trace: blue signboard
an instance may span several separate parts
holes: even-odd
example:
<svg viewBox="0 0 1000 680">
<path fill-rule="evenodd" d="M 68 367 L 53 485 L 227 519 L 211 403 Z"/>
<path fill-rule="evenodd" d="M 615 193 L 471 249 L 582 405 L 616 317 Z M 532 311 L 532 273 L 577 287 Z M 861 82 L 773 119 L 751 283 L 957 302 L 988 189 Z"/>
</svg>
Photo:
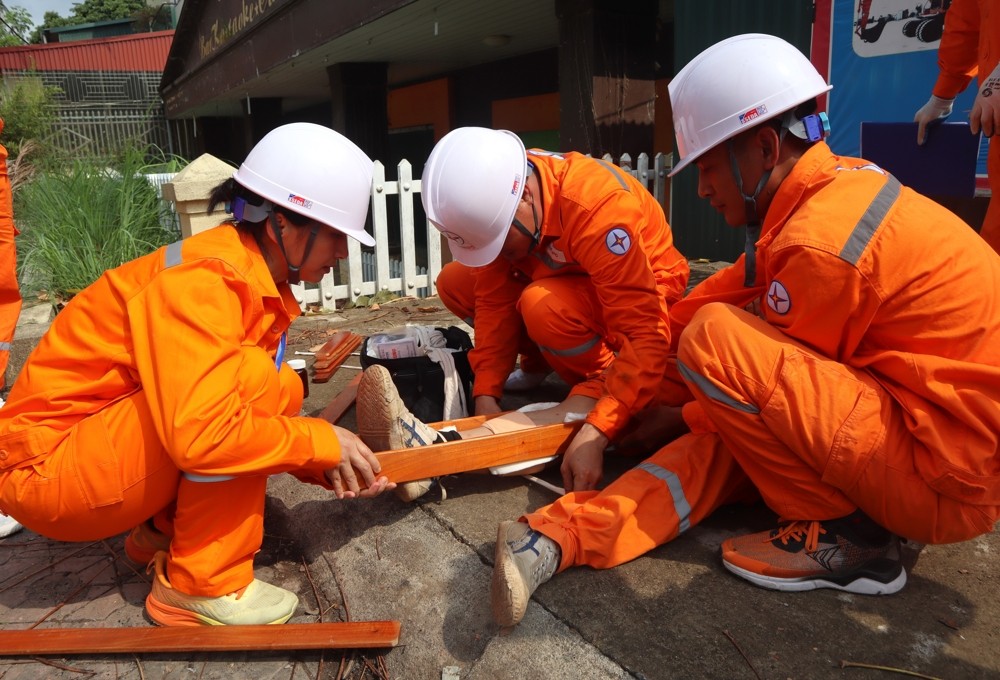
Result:
<svg viewBox="0 0 1000 680">
<path fill-rule="evenodd" d="M 938 74 L 937 53 L 943 27 L 944 11 L 951 0 L 834 0 L 832 8 L 830 46 L 829 81 L 833 86 L 827 106 L 832 128 L 829 144 L 837 154 L 861 156 L 861 131 L 863 122 L 911 122 L 916 111 L 927 102 Z M 956 98 L 950 121 L 966 122 L 976 94 L 974 84 Z M 985 184 L 987 139 L 983 137 L 979 150 L 977 193 L 988 191 Z"/>
</svg>

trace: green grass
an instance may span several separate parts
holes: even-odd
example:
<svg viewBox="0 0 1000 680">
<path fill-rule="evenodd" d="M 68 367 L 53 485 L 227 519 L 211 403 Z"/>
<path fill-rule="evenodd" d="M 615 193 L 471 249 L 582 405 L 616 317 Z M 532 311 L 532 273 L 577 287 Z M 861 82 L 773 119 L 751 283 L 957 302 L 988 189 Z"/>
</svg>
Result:
<svg viewBox="0 0 1000 680">
<path fill-rule="evenodd" d="M 137 150 L 128 150 L 114 165 L 106 166 L 80 160 L 62 168 L 49 166 L 21 187 L 15 197 L 15 218 L 21 233 L 17 243 L 19 254 L 19 278 L 24 296 L 43 294 L 57 307 L 98 278 L 103 272 L 181 238 L 179 231 L 163 228 L 160 217 L 163 207 L 154 189 L 143 175 L 151 170 L 144 154 Z"/>
</svg>

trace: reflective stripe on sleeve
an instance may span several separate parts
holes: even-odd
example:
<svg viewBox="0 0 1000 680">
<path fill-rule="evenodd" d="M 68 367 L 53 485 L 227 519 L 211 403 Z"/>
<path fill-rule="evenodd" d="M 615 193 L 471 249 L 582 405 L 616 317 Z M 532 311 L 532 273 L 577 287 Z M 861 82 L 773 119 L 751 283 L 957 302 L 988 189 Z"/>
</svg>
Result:
<svg viewBox="0 0 1000 680">
<path fill-rule="evenodd" d="M 901 190 L 901 186 L 898 180 L 890 175 L 887 181 L 874 198 L 858 222 L 839 255 L 844 260 L 855 266 L 871 240 L 875 232 L 897 199 Z"/>
</svg>

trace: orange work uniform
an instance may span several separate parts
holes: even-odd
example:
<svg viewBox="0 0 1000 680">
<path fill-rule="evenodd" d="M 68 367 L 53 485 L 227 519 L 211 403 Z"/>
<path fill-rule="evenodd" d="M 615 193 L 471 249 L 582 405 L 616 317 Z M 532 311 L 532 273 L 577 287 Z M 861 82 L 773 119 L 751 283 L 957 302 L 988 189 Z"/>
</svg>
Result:
<svg viewBox="0 0 1000 680">
<path fill-rule="evenodd" d="M 833 155 L 823 142 L 810 147 L 780 185 L 768 209 L 756 247 L 756 279 L 744 287 L 745 256 L 700 284 L 670 311 L 678 334 L 675 370 L 695 398 L 682 411 L 690 430 L 601 491 L 573 492 L 525 518 L 532 526 L 562 545 L 562 567 L 581 564 L 607 568 L 631 559 L 677 536 L 723 504 L 760 495 L 770 508 L 787 520 L 825 520 L 848 515 L 859 507 L 879 524 L 904 537 L 927 543 L 958 542 L 990 531 L 1000 513 L 1000 258 L 956 216 L 864 160 Z"/>
<path fill-rule="evenodd" d="M 304 398 L 299 375 L 276 358 L 281 338 L 300 310 L 287 284 L 276 285 L 252 236 L 226 224 L 163 248 L 105 273 L 61 310 L 21 371 L 0 414 L 0 508 L 34 531 L 57 540 L 88 541 L 116 535 L 156 515 L 158 528 L 164 529 L 163 514 L 170 513 L 172 539 L 167 573 L 174 586 L 188 594 L 215 596 L 231 593 L 253 581 L 252 559 L 263 537 L 262 516 L 268 475 L 285 472 L 330 488 L 322 472 L 339 464 L 340 449 L 333 427 L 324 420 L 297 416 Z"/>
<path fill-rule="evenodd" d="M 7 165 L 8 152 L 4 146 L 0 143 L 0 390 L 5 386 L 5 373 L 8 363 L 15 331 L 22 304 L 16 269 L 17 256 L 15 238 L 19 233 L 15 226 L 13 214 L 13 200 Z M 4 122 L 0 118 L 0 134 L 3 130 Z"/>
<path fill-rule="evenodd" d="M 446 306 L 459 317 L 474 320 L 475 346 L 469 357 L 475 374 L 474 395 L 499 397 L 519 350 L 525 348 L 525 332 L 553 369 L 573 388 L 571 393 L 593 397 L 598 401 L 586 420 L 612 439 L 625 425 L 632 414 L 655 400 L 669 348 L 668 306 L 682 297 L 690 274 L 687 261 L 673 245 L 672 234 L 659 203 L 638 181 L 613 164 L 574 153 L 559 154 L 529 149 L 527 159 L 540 183 L 543 206 L 540 243 L 527 256 L 511 262 L 502 257 L 483 267 L 470 268 L 456 262 L 445 266 L 437 280 L 438 292 Z"/>
<path fill-rule="evenodd" d="M 974 77 L 978 76 L 978 84 L 988 77 L 1000 61 L 1000 8 L 994 0 L 954 0 L 946 13 L 945 28 L 938 50 L 939 74 L 933 90 L 934 95 L 944 99 L 953 99 L 966 88 Z M 987 171 L 991 192 L 991 199 L 980 231 L 981 235 L 996 251 L 1000 253 L 1000 144 L 991 139 L 987 160 Z"/>
</svg>

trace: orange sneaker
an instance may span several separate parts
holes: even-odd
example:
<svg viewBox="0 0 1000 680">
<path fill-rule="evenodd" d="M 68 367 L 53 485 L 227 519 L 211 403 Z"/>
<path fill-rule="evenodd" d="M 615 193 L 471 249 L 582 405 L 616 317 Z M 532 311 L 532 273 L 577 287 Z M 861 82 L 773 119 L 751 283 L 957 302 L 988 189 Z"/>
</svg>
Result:
<svg viewBox="0 0 1000 680">
<path fill-rule="evenodd" d="M 860 594 L 883 595 L 895 593 L 904 587 L 908 576 L 902 565 L 899 538 L 876 524 L 858 510 L 850 516 L 833 520 L 792 522 L 773 530 L 727 539 L 721 545 L 723 564 L 728 570 L 758 586 L 785 591 L 802 591 L 827 588 Z"/>
<path fill-rule="evenodd" d="M 125 553 L 129 560 L 140 566 L 146 566 L 152 561 L 157 552 L 168 551 L 170 546 L 171 537 L 157 530 L 150 519 L 134 528 L 126 538 L 124 544 Z"/>
<path fill-rule="evenodd" d="M 294 614 L 298 602 L 297 596 L 289 591 L 256 579 L 236 592 L 224 596 L 212 597 L 185 594 L 173 588 L 166 577 L 166 553 L 162 552 L 156 554 L 147 571 L 155 571 L 151 591 L 146 600 L 146 609 L 151 618 L 159 625 L 168 626 L 235 625 L 283 624 Z"/>
</svg>

